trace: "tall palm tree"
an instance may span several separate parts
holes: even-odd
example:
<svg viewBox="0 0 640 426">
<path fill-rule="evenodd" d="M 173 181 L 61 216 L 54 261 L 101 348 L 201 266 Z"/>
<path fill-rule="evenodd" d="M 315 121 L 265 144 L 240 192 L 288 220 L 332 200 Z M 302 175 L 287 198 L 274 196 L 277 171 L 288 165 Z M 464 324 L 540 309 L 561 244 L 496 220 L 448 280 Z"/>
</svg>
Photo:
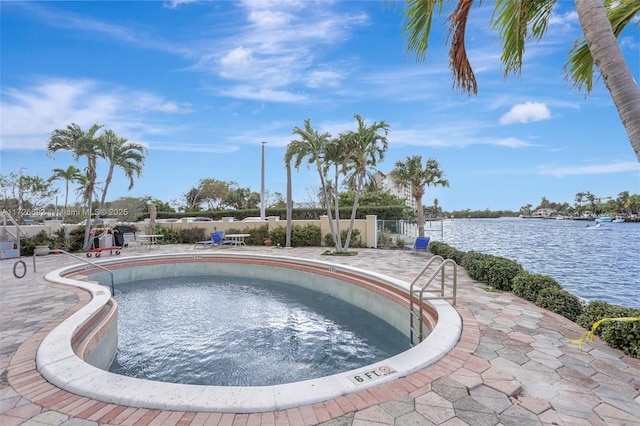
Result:
<svg viewBox="0 0 640 426">
<path fill-rule="evenodd" d="M 97 144 L 95 135 L 102 125 L 94 124 L 85 131 L 78 125 L 72 122 L 66 129 L 57 129 L 53 131 L 48 141 L 46 150 L 47 156 L 53 156 L 57 151 L 71 151 L 74 161 L 78 162 L 81 157 L 85 157 L 87 161 L 87 165 L 85 171 L 87 180 L 83 196 L 86 205 L 86 218 L 84 244 L 83 249 L 88 251 L 89 247 L 92 211 L 91 203 L 95 188 L 97 176 Z"/>
<path fill-rule="evenodd" d="M 300 140 L 294 140 L 289 143 L 285 156 L 285 161 L 289 162 L 295 159 L 294 166 L 297 170 L 302 163 L 306 158 L 308 164 L 314 164 L 318 173 L 321 183 L 321 187 L 329 220 L 331 234 L 338 249 L 340 240 L 334 231 L 333 219 L 331 209 L 331 205 L 327 190 L 327 184 L 325 175 L 324 156 L 327 144 L 329 143 L 331 136 L 328 132 L 320 133 L 312 127 L 310 119 L 304 120 L 304 129 L 296 126 L 292 131 L 293 134 L 299 136 Z"/>
<path fill-rule="evenodd" d="M 113 173 L 116 167 L 122 168 L 129 182 L 128 191 L 134 187 L 134 177 L 139 177 L 143 168 L 147 151 L 143 145 L 129 142 L 124 138 L 118 138 L 116 134 L 111 130 L 107 130 L 98 138 L 97 155 L 101 158 L 105 159 L 109 164 L 108 172 L 104 184 L 98 210 L 98 217 L 104 206 L 108 189 L 113 177 Z"/>
<path fill-rule="evenodd" d="M 64 209 L 62 213 L 62 222 L 64 223 L 65 218 L 68 206 L 69 182 L 78 182 L 81 175 L 81 171 L 75 166 L 71 165 L 66 169 L 59 168 L 55 168 L 52 170 L 53 174 L 49 179 L 49 181 L 61 180 L 65 180 L 65 198 Z"/>
<path fill-rule="evenodd" d="M 375 168 L 378 162 L 383 160 L 388 146 L 388 141 L 387 137 L 389 130 L 389 126 L 385 121 L 375 122 L 368 126 L 359 114 L 353 114 L 358 124 L 357 130 L 344 133 L 340 136 L 344 141 L 344 145 L 346 149 L 346 154 L 342 163 L 343 174 L 351 167 L 354 172 L 356 185 L 354 201 L 352 208 L 350 223 L 345 242 L 344 251 L 348 250 L 350 240 L 354 224 L 360 196 L 363 190 L 370 168 Z"/>
<path fill-rule="evenodd" d="M 640 90 L 627 66 L 616 38 L 628 24 L 633 22 L 640 9 L 640 2 L 635 0 L 575 0 L 575 6 L 585 39 L 576 43 L 571 51 L 571 56 L 564 68 L 566 78 L 573 81 L 576 88 L 590 92 L 595 63 L 612 97 L 637 157 L 640 162 Z M 546 32 L 555 0 L 528 1 L 524 0 L 500 0 L 495 2 L 495 9 L 489 25 L 494 29 L 498 29 L 503 45 L 502 61 L 505 74 L 521 72 L 523 55 L 526 42 L 541 39 Z M 477 94 L 477 83 L 465 47 L 466 25 L 474 0 L 458 0 L 448 19 L 451 44 L 449 55 L 455 87 L 469 94 Z M 418 60 L 425 60 L 433 16 L 442 13 L 446 0 L 407 0 L 403 8 L 407 21 L 404 32 L 408 39 L 408 50 L 416 52 Z"/>
<path fill-rule="evenodd" d="M 327 179 L 327 191 L 331 197 L 326 201 L 332 205 L 334 210 L 337 241 L 341 242 L 336 247 L 337 251 L 342 251 L 339 203 L 339 177 L 341 172 L 345 172 L 344 168 L 341 168 L 342 162 L 344 158 L 347 147 L 345 138 L 340 137 L 331 139 L 325 146 L 324 153 L 324 172 L 327 177 L 330 169 L 333 168 L 333 179 Z"/>
<path fill-rule="evenodd" d="M 422 199 L 425 192 L 425 186 L 438 186 L 449 187 L 449 181 L 443 178 L 444 174 L 440 169 L 439 163 L 433 158 L 428 159 L 424 168 L 422 165 L 422 158 L 419 154 L 412 156 L 408 156 L 404 162 L 400 161 L 396 162 L 394 168 L 390 174 L 397 185 L 406 186 L 410 186 L 412 195 L 415 200 L 417 208 L 419 236 L 424 237 L 424 213 Z"/>
</svg>

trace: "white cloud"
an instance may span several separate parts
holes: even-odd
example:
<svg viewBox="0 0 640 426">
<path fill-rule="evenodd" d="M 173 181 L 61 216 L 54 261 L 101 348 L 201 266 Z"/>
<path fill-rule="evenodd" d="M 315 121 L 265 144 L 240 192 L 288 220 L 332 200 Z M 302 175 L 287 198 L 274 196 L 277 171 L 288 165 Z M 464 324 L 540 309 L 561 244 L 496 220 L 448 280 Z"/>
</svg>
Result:
<svg viewBox="0 0 640 426">
<path fill-rule="evenodd" d="M 17 149 L 44 149 L 48 138 L 54 129 L 64 128 L 71 123 L 75 123 L 85 128 L 95 123 L 104 124 L 118 133 L 123 132 L 129 135 L 143 133 L 161 133 L 167 130 L 154 128 L 151 120 L 142 120 L 138 115 L 142 113 L 162 112 L 167 113 L 183 113 L 192 111 L 189 104 L 179 104 L 147 92 L 129 90 L 122 88 L 110 88 L 95 80 L 48 79 L 38 81 L 32 86 L 17 88 L 3 86 L 0 107 L 0 137 L 2 150 Z"/>
<path fill-rule="evenodd" d="M 246 99 L 256 99 L 256 94 L 264 94 L 272 91 L 279 94 L 290 93 L 290 90 L 278 90 L 282 88 L 303 85 L 313 88 L 336 87 L 345 74 L 338 65 L 330 63 L 319 64 L 324 54 L 350 38 L 350 32 L 367 23 L 369 17 L 365 14 L 349 14 L 332 10 L 330 4 L 301 1 L 283 1 L 273 2 L 247 1 L 240 3 L 245 14 L 246 23 L 236 25 L 234 34 L 220 42 L 215 53 L 202 55 L 196 66 L 230 81 L 241 81 L 242 87 L 232 88 L 226 92 L 238 98 L 246 94 Z M 300 96 L 277 96 L 276 102 L 300 102 Z M 258 99 L 270 100 L 259 95 Z"/>
<path fill-rule="evenodd" d="M 570 25 L 577 24 L 579 21 L 577 12 L 574 10 L 563 13 L 559 13 L 553 12 L 549 19 L 549 24 L 552 25 L 568 26 Z"/>
<path fill-rule="evenodd" d="M 505 125 L 515 123 L 525 123 L 533 121 L 541 121 L 551 118 L 551 113 L 546 104 L 537 102 L 526 102 L 526 103 L 514 105 L 509 112 L 501 116 L 499 120 L 500 124 Z"/>
<path fill-rule="evenodd" d="M 569 166 L 549 168 L 543 166 L 540 170 L 539 173 L 543 175 L 549 175 L 561 177 L 567 175 L 582 175 L 607 174 L 633 171 L 640 172 L 640 165 L 636 162 L 615 162 L 617 163 L 601 164 L 597 164 L 582 166 Z"/>
</svg>

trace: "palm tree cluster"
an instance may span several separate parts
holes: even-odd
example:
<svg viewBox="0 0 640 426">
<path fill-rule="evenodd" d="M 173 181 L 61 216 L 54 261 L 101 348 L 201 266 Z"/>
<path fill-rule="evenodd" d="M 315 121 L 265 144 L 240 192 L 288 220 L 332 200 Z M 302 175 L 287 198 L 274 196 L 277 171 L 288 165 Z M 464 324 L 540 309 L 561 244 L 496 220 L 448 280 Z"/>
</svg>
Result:
<svg viewBox="0 0 640 426">
<path fill-rule="evenodd" d="M 359 114 L 354 114 L 357 124 L 357 130 L 343 132 L 333 138 L 329 132 L 321 133 L 312 127 L 310 118 L 304 121 L 304 128 L 294 127 L 292 133 L 299 138 L 291 141 L 287 148 L 284 159 L 287 170 L 288 181 L 287 186 L 288 212 L 291 204 L 290 187 L 290 170 L 292 161 L 297 170 L 306 158 L 308 165 L 315 165 L 321 183 L 322 199 L 326 208 L 333 240 L 337 252 L 344 252 L 348 251 L 360 195 L 378 163 L 383 160 L 388 146 L 387 136 L 389 131 L 389 125 L 383 121 L 367 124 Z M 341 177 L 344 185 L 355 191 L 355 197 L 345 241 L 343 246 L 341 236 L 338 198 Z M 288 214 L 287 235 L 289 242 L 290 228 L 290 214 Z M 333 177 L 329 176 L 331 170 Z"/>
<path fill-rule="evenodd" d="M 312 127 L 310 119 L 304 120 L 304 128 L 294 127 L 292 133 L 299 138 L 291 141 L 287 148 L 284 159 L 287 170 L 287 244 L 289 244 L 291 208 L 291 163 L 297 170 L 305 159 L 308 165 L 315 165 L 320 181 L 322 194 L 321 198 L 326 208 L 334 245 L 337 252 L 344 252 L 348 251 L 360 197 L 366 187 L 376 186 L 372 175 L 378 164 L 383 161 L 388 147 L 389 125 L 384 121 L 367 124 L 359 114 L 354 114 L 357 124 L 357 130 L 343 132 L 334 138 L 329 132 L 321 133 Z M 420 236 L 424 236 L 424 222 L 422 200 L 426 186 L 449 186 L 449 182 L 443 178 L 444 174 L 440 169 L 437 160 L 430 157 L 423 169 L 421 156 L 408 157 L 404 162 L 397 162 L 391 174 L 397 184 L 411 187 L 413 196 L 417 202 Z M 350 222 L 343 244 L 339 216 L 339 193 L 340 183 L 355 194 L 350 217 Z"/>
<path fill-rule="evenodd" d="M 111 130 L 107 130 L 99 136 L 95 135 L 103 126 L 94 123 L 88 130 L 83 130 L 79 125 L 72 123 L 64 129 L 57 129 L 53 131 L 48 141 L 46 151 L 48 156 L 52 156 L 59 151 L 71 151 L 74 161 L 78 162 L 81 158 L 85 158 L 87 163 L 83 173 L 76 167 L 72 165 L 65 169 L 56 168 L 51 179 L 56 180 L 64 180 L 66 184 L 65 205 L 65 211 L 67 207 L 69 185 L 70 181 L 80 183 L 82 196 L 86 206 L 86 216 L 84 250 L 88 250 L 90 245 L 90 234 L 92 214 L 92 202 L 97 192 L 97 172 L 98 158 L 108 161 L 108 170 L 99 199 L 99 206 L 94 218 L 99 219 L 100 212 L 103 210 L 108 190 L 113 178 L 113 174 L 116 167 L 122 169 L 129 182 L 128 191 L 134 187 L 134 178 L 141 175 L 147 152 L 146 148 L 139 144 L 130 142 L 124 138 L 120 138 Z"/>
</svg>

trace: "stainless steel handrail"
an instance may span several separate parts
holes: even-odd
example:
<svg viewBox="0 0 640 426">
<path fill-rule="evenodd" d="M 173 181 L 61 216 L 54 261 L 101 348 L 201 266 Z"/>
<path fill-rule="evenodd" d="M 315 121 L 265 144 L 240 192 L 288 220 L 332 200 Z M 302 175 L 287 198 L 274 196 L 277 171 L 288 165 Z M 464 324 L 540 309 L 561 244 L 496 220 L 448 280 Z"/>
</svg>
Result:
<svg viewBox="0 0 640 426">
<path fill-rule="evenodd" d="M 424 337 L 422 315 L 423 317 L 423 308 L 422 301 L 438 299 L 442 300 L 451 299 L 454 307 L 456 303 L 457 293 L 457 263 L 451 259 L 445 259 L 441 256 L 437 255 L 431 258 L 412 282 L 409 289 L 410 311 L 410 343 L 414 345 L 414 334 L 417 334 L 419 344 Z M 432 297 L 424 297 L 424 292 L 439 274 L 441 278 L 440 295 Z M 445 269 L 446 265 L 453 265 L 452 296 L 445 296 Z M 422 276 L 431 266 L 436 260 L 441 262 L 422 286 L 418 290 L 414 290 L 414 287 Z M 417 314 L 414 309 L 414 297 L 418 293 L 418 299 L 417 303 L 419 307 Z M 417 329 L 414 324 L 415 319 L 419 325 Z"/>
<path fill-rule="evenodd" d="M 19 254 L 21 249 L 20 234 L 24 235 L 26 237 L 27 235 L 23 229 L 20 226 L 13 216 L 7 211 L 3 209 L 2 214 L 2 223 L 3 237 L 5 237 L 8 232 L 15 241 L 18 253 Z M 10 222 L 14 224 L 16 228 L 16 234 L 14 235 L 11 231 L 7 229 L 7 217 Z"/>
<path fill-rule="evenodd" d="M 54 250 L 49 250 L 49 254 L 53 251 L 63 253 L 76 259 L 92 265 L 99 269 L 101 269 L 109 273 L 111 280 L 111 291 L 112 297 L 115 296 L 114 281 L 114 277 L 113 272 L 109 269 L 102 266 L 86 259 L 73 255 L 73 254 L 61 249 L 56 249 Z M 33 258 L 33 264 L 34 274 L 36 271 L 36 254 L 34 251 Z"/>
</svg>

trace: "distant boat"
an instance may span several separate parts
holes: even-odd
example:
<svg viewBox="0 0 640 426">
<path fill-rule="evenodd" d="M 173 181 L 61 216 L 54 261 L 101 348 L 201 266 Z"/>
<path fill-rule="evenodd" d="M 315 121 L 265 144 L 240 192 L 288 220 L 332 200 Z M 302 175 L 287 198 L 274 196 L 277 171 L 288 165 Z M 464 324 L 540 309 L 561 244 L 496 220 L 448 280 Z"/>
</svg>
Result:
<svg viewBox="0 0 640 426">
<path fill-rule="evenodd" d="M 584 228 L 586 229 L 591 230 L 611 230 L 612 228 L 605 226 L 604 223 L 600 222 L 593 225 L 588 225 Z"/>
<path fill-rule="evenodd" d="M 600 217 L 595 220 L 598 223 L 606 223 L 614 221 L 612 217 Z"/>
<path fill-rule="evenodd" d="M 624 216 L 618 215 L 611 221 L 614 223 L 620 223 L 625 222 Z"/>
</svg>

